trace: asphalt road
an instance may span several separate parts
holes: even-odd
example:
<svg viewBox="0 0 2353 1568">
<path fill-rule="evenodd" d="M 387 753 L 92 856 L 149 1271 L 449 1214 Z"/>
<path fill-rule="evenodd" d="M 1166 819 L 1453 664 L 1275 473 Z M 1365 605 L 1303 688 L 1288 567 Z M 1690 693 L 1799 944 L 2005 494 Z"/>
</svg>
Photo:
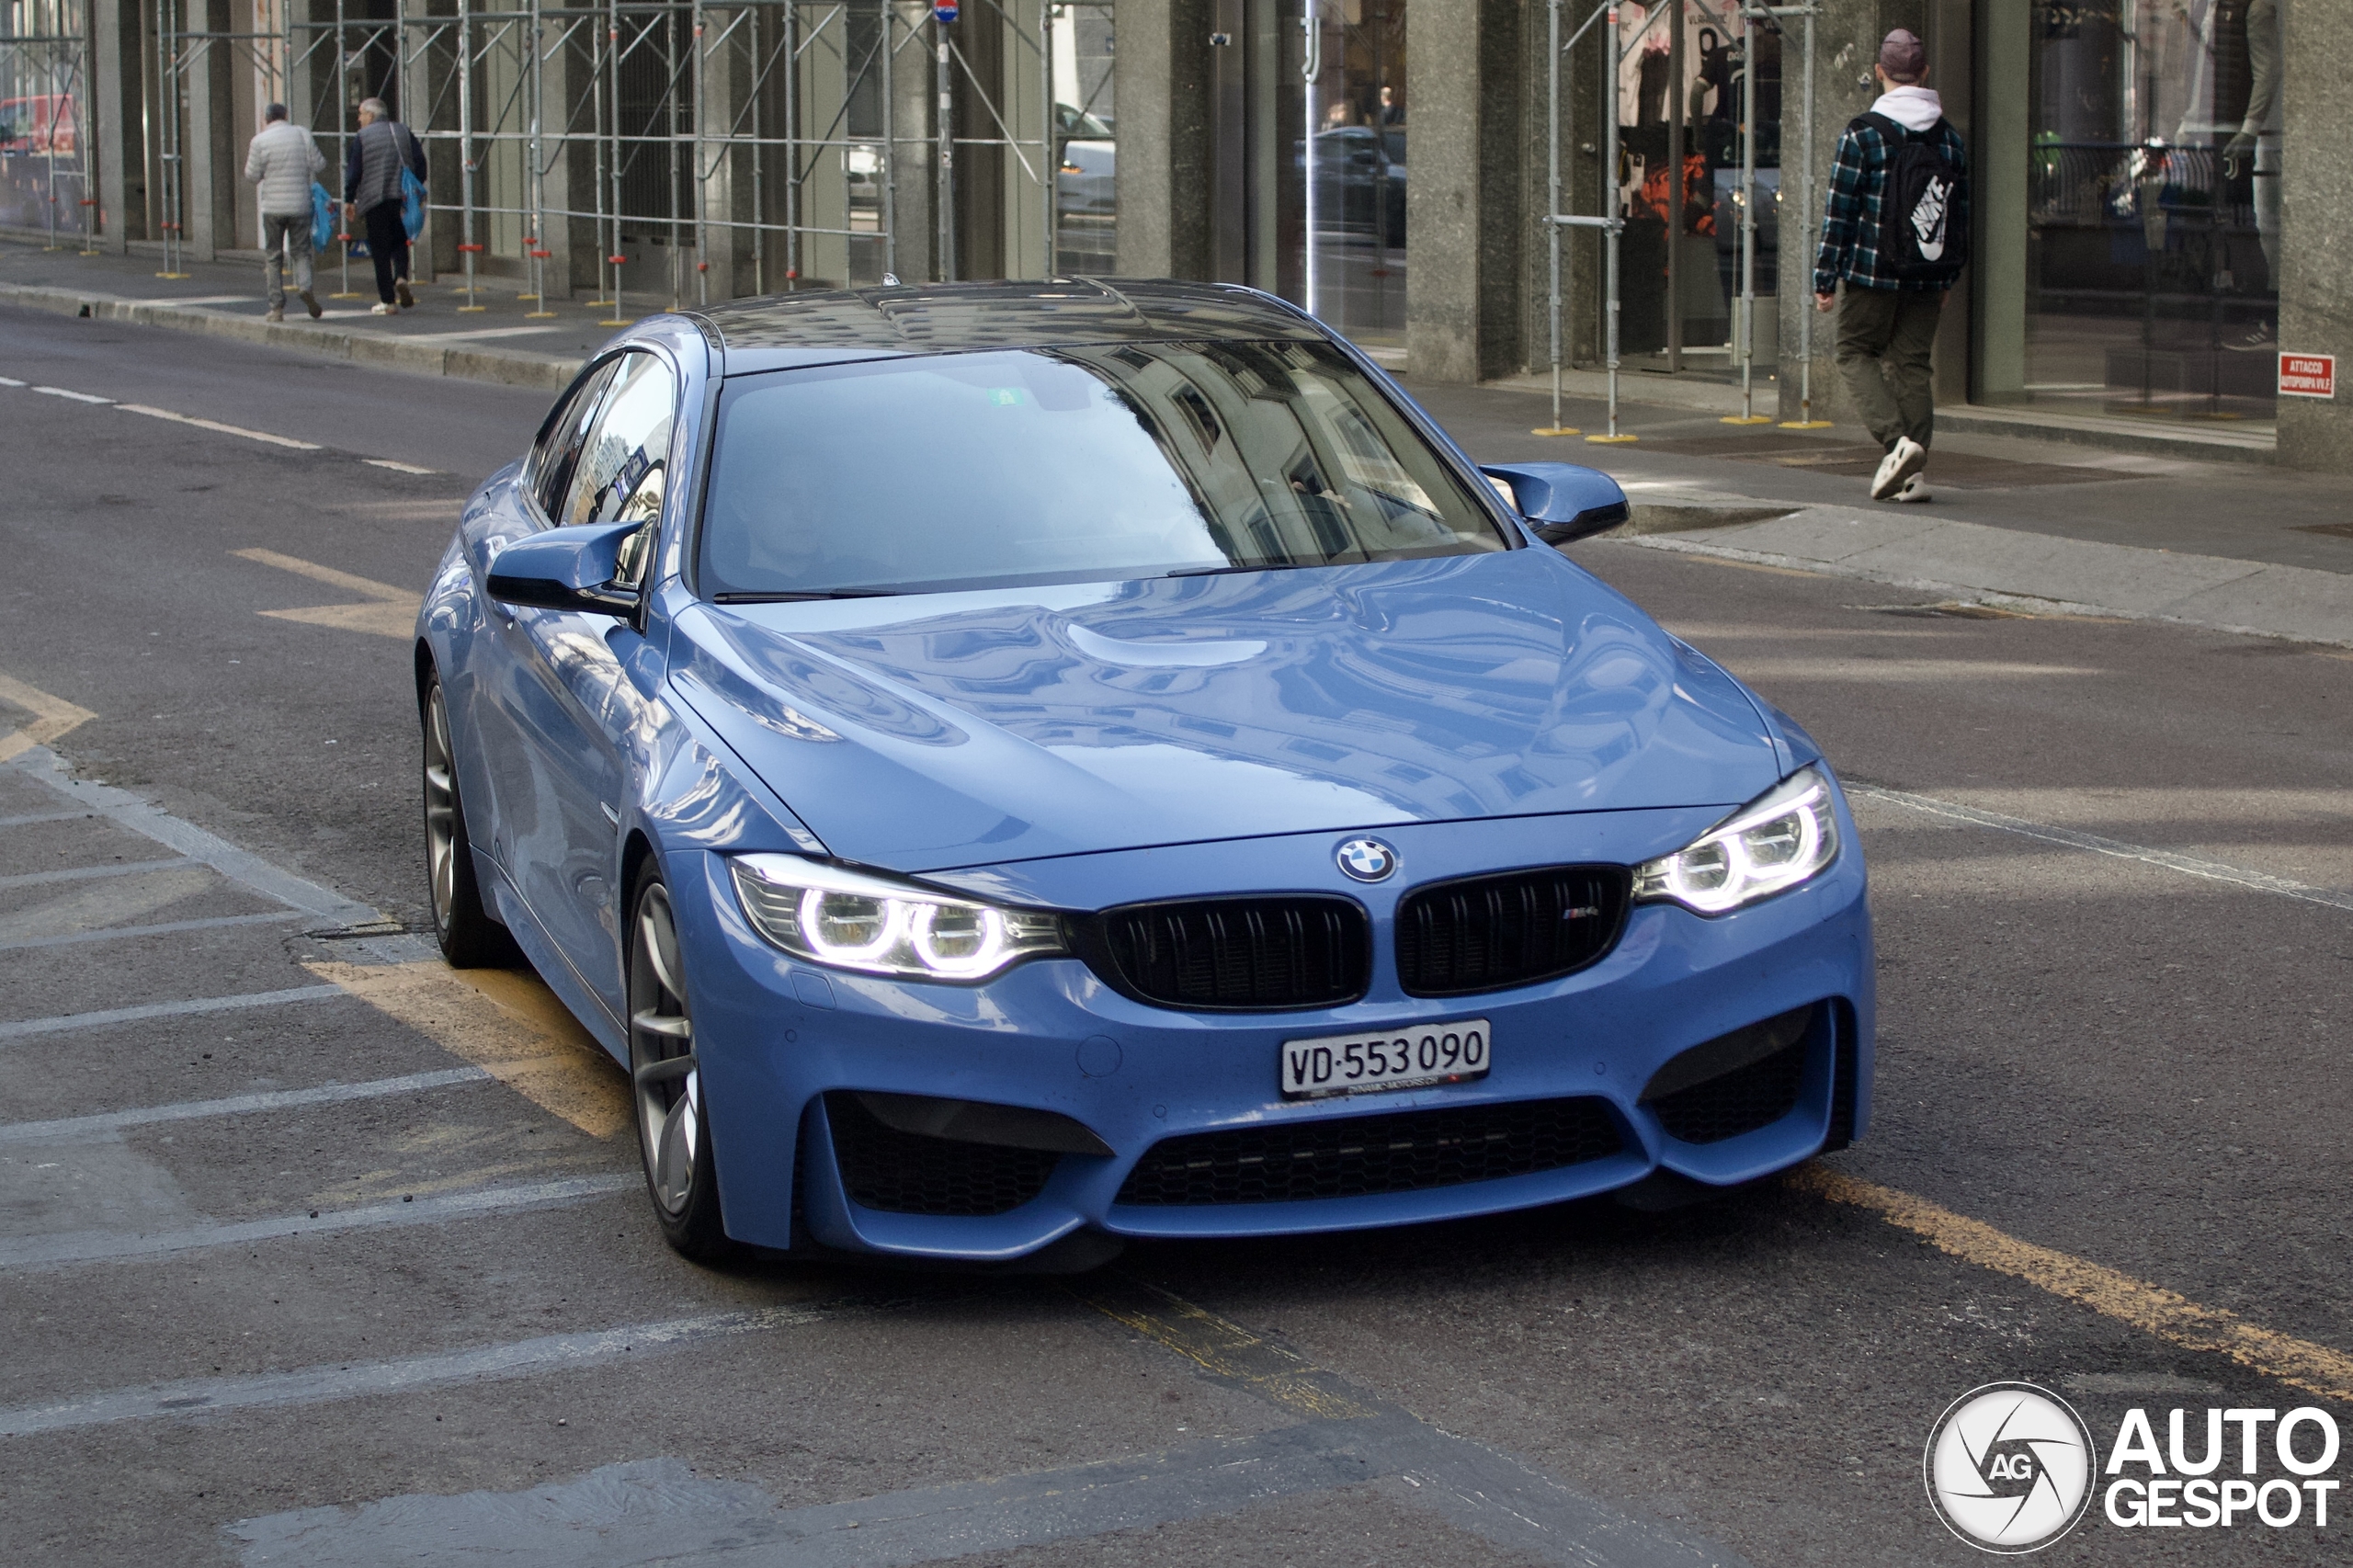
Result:
<svg viewBox="0 0 2353 1568">
<path fill-rule="evenodd" d="M 413 688 L 403 622 L 470 486 L 523 448 L 544 408 L 538 395 L 323 365 L 171 334 L 0 312 L 0 527 L 11 579 L 0 624 L 0 724 L 53 743 L 66 773 L 0 739 L 0 1561 L 84 1564 L 478 1562 L 1330 1564 L 1975 1562 L 1923 1501 L 1921 1447 L 1938 1412 L 1979 1383 L 2029 1379 L 2074 1401 L 2105 1452 L 2125 1412 L 2211 1407 L 2353 1412 L 2345 999 L 2353 978 L 2352 662 L 2342 653 L 2143 623 L 1941 614 L 1886 587 L 1591 542 L 1574 553 L 1807 723 L 1852 784 L 1874 876 L 1882 1010 L 1877 1120 L 1868 1139 L 1795 1181 L 1660 1215 L 1593 1203 L 1485 1222 L 1274 1244 L 1142 1247 L 1076 1280 L 776 1265 L 705 1272 L 670 1256 L 643 1211 L 620 1084 L 522 975 L 460 983 L 368 914 L 422 921 Z M 2094 1517 L 2043 1557 L 2052 1562 L 2306 1562 L 2343 1554 L 2307 1510 L 2295 1527 L 2123 1530 Z M 122 409 L 125 403 L 317 445 L 306 450 Z M 1504 430 L 1512 406 L 1464 401 L 1446 416 Z"/>
</svg>

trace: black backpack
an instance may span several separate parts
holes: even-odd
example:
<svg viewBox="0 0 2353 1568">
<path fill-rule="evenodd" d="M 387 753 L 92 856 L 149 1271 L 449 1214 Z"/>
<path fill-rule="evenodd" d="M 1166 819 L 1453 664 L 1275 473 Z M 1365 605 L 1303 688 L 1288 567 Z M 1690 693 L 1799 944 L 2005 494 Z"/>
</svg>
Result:
<svg viewBox="0 0 2353 1568">
<path fill-rule="evenodd" d="M 1969 236 L 1965 227 L 1951 221 L 1962 174 L 1945 156 L 1936 138 L 1944 122 L 1917 134 L 1885 115 L 1869 111 L 1856 119 L 1850 129 L 1871 124 L 1890 142 L 1878 245 L 1879 271 L 1899 281 L 1932 281 L 1949 278 L 1968 258 Z"/>
</svg>

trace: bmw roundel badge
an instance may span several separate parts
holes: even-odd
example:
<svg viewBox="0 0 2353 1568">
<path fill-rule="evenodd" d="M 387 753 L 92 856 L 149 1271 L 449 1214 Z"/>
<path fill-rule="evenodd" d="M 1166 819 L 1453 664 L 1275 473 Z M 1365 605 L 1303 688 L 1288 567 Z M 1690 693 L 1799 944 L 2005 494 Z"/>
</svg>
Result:
<svg viewBox="0 0 2353 1568">
<path fill-rule="evenodd" d="M 1399 865 L 1399 856 L 1392 846 L 1377 838 L 1358 837 L 1342 843 L 1335 849 L 1336 860 L 1340 870 L 1351 879 L 1363 882 L 1379 882 L 1392 876 Z"/>
</svg>

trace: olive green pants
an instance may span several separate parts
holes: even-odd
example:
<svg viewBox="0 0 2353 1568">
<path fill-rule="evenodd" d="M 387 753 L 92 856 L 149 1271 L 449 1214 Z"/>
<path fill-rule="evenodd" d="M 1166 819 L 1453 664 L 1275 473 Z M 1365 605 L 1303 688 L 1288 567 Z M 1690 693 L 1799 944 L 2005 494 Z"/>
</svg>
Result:
<svg viewBox="0 0 2353 1568">
<path fill-rule="evenodd" d="M 1932 352 L 1945 294 L 1940 290 L 1869 290 L 1843 284 L 1837 309 L 1835 353 L 1836 368 L 1869 433 L 1884 448 L 1892 448 L 1899 437 L 1908 437 L 1925 448 L 1931 444 L 1933 426 Z"/>
</svg>

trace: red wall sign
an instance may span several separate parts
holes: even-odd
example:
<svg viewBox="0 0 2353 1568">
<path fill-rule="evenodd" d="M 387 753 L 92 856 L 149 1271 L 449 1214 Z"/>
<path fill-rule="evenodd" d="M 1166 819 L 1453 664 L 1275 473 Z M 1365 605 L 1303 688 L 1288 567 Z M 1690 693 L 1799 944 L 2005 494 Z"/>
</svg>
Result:
<svg viewBox="0 0 2353 1568">
<path fill-rule="evenodd" d="M 2334 399 L 2336 355 L 2292 354 L 2284 351 L 2279 354 L 2278 391 L 2280 395 Z"/>
</svg>

